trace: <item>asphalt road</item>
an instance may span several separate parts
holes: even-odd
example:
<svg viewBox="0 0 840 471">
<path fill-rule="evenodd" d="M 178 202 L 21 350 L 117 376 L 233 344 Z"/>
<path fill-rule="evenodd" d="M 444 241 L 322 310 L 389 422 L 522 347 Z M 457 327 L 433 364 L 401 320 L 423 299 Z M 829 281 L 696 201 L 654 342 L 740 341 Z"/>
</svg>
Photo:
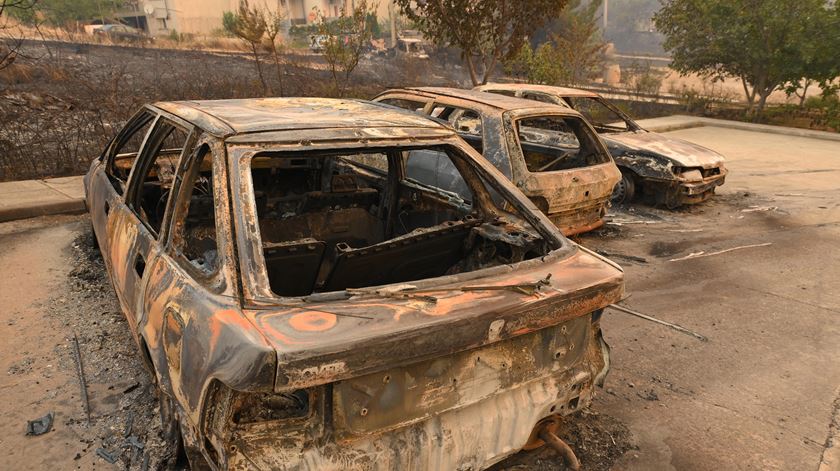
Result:
<svg viewBox="0 0 840 471">
<path fill-rule="evenodd" d="M 612 347 L 612 368 L 605 390 L 597 397 L 592 409 L 627 423 L 638 448 L 625 454 L 613 469 L 678 469 L 683 470 L 770 469 L 840 469 L 840 328 L 837 321 L 840 311 L 840 143 L 708 127 L 668 133 L 712 147 L 727 156 L 731 175 L 713 202 L 673 213 L 639 206 L 615 213 L 606 229 L 579 239 L 591 248 L 607 251 L 626 268 L 629 307 L 699 332 L 710 339 L 706 343 L 668 328 L 612 311 L 604 321 L 605 334 Z M 113 469 L 88 451 L 75 461 L 80 444 L 71 417 L 79 417 L 78 386 L 72 369 L 58 367 L 55 357 L 67 355 L 69 327 L 46 318 L 43 306 L 61 301 L 60 281 L 72 267 L 67 248 L 85 224 L 79 217 L 57 217 L 0 224 L 0 388 L 5 400 L 0 402 L 0 469 Z M 55 432 L 38 438 L 23 437 L 24 422 L 51 409 L 58 411 Z M 117 405 L 94 400 L 94 412 Z"/>
</svg>

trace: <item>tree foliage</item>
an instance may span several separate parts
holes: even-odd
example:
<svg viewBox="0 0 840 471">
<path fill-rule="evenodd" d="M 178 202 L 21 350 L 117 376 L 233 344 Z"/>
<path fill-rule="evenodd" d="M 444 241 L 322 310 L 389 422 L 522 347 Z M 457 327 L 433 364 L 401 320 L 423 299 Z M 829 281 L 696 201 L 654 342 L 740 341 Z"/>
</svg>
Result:
<svg viewBox="0 0 840 471">
<path fill-rule="evenodd" d="M 362 55 L 369 46 L 373 33 L 373 23 L 369 21 L 370 16 L 374 11 L 375 5 L 370 4 L 365 0 L 356 0 L 353 9 L 349 11 L 342 7 L 338 18 L 330 20 L 316 7 L 318 30 L 320 35 L 324 35 L 324 57 L 330 69 L 336 91 L 339 96 L 343 95 L 349 82 L 351 75 L 358 65 Z"/>
<path fill-rule="evenodd" d="M 746 97 L 751 111 L 761 114 L 768 96 L 788 83 L 797 83 L 809 76 L 822 76 L 832 74 L 820 64 L 823 58 L 832 58 L 836 64 L 836 52 L 825 51 L 818 47 L 819 43 L 838 44 L 829 36 L 839 37 L 837 28 L 826 29 L 825 20 L 831 16 L 825 0 L 667 0 L 654 18 L 657 29 L 666 36 L 664 48 L 672 53 L 672 67 L 683 73 L 691 72 L 709 75 L 716 78 L 736 77 L 742 80 Z"/>
<path fill-rule="evenodd" d="M 472 82 L 476 85 L 485 83 L 499 61 L 512 58 L 520 51 L 529 34 L 560 14 L 568 0 L 427 0 L 422 2 L 413 0 L 395 0 L 403 14 L 429 39 L 441 46 L 454 46 L 460 49 L 469 71 Z"/>
<path fill-rule="evenodd" d="M 571 0 L 560 16 L 535 33 L 530 43 L 524 43 L 516 55 L 505 61 L 506 72 L 524 77 L 530 82 L 553 85 L 560 84 L 577 85 L 587 82 L 598 75 L 603 64 L 606 45 L 602 39 L 598 25 L 598 11 L 601 4 L 601 0 L 594 0 L 585 4 L 578 0 Z M 535 49 L 531 44 L 537 44 Z"/>
</svg>

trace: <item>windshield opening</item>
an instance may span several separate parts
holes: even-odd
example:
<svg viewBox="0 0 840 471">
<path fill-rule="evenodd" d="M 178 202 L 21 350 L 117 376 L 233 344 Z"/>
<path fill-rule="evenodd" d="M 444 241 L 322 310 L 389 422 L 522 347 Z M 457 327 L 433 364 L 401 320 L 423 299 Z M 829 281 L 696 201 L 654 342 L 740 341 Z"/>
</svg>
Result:
<svg viewBox="0 0 840 471">
<path fill-rule="evenodd" d="M 599 133 L 608 132 L 625 132 L 632 129 L 629 123 L 618 113 L 603 102 L 598 98 L 586 97 L 567 97 L 566 99 L 572 108 L 582 114 Z"/>
</svg>

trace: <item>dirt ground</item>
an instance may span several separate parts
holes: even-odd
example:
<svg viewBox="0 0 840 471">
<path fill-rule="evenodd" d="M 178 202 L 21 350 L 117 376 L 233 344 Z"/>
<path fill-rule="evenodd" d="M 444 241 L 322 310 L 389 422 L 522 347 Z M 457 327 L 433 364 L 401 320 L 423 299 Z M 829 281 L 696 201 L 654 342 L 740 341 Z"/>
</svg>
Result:
<svg viewBox="0 0 840 471">
<path fill-rule="evenodd" d="M 579 238 L 580 243 L 609 255 L 626 269 L 629 307 L 699 332 L 710 340 L 703 342 L 665 327 L 610 310 L 604 321 L 605 336 L 612 347 L 612 370 L 589 414 L 581 415 L 562 433 L 588 469 L 840 469 L 840 367 L 837 316 L 840 312 L 840 202 L 840 143 L 714 128 L 694 128 L 669 134 L 710 146 L 727 156 L 731 175 L 717 197 L 707 204 L 671 213 L 639 205 L 614 211 L 606 228 Z M 109 285 L 102 279 L 101 266 L 86 240 L 87 222 L 84 217 L 54 217 L 0 224 L 0 334 L 5 341 L 0 352 L 0 388 L 6 400 L 0 403 L 0 469 L 142 469 L 147 455 L 150 470 L 166 463 L 170 450 L 158 437 L 157 409 L 147 373 L 143 370 Z M 564 469 L 549 449 L 516 455 L 497 469 Z M 86 423 L 72 349 L 74 333 L 78 336 L 91 405 L 91 424 Z M 42 436 L 24 436 L 26 422 L 52 411 L 56 415 L 52 431 Z M 100 449 L 119 458 L 118 464 L 109 464 L 96 451 Z"/>
</svg>

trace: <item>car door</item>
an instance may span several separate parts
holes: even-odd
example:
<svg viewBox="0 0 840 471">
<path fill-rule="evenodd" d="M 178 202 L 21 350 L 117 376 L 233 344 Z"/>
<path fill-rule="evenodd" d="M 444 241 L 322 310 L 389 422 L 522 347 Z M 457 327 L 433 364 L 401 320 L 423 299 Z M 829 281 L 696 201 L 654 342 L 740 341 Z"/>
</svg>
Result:
<svg viewBox="0 0 840 471">
<path fill-rule="evenodd" d="M 143 109 L 135 115 L 109 144 L 88 178 L 87 187 L 87 203 L 98 244 L 103 254 L 109 253 L 114 228 L 112 222 L 111 209 L 121 204 L 127 184 L 128 176 L 138 156 L 156 115 L 148 109 Z M 112 267 L 110 258 L 106 255 L 104 259 L 110 271 Z"/>
<path fill-rule="evenodd" d="M 132 168 L 124 196 L 120 203 L 111 209 L 111 245 L 109 250 L 113 281 L 119 300 L 131 326 L 132 333 L 136 335 L 137 322 L 142 312 L 138 309 L 138 293 L 142 293 L 142 285 L 147 268 L 161 252 L 160 240 L 166 236 L 163 232 L 170 213 L 170 201 L 175 178 L 175 171 L 182 154 L 190 149 L 192 126 L 174 117 L 158 115 Z"/>
</svg>

